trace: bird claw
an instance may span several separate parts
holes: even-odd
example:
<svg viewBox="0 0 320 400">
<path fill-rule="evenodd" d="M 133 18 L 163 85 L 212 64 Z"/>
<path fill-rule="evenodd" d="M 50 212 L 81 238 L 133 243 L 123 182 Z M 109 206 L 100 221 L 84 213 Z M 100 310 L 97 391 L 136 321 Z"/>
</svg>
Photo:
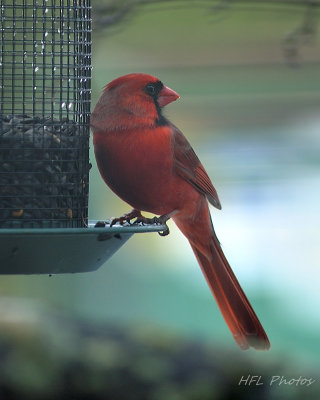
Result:
<svg viewBox="0 0 320 400">
<path fill-rule="evenodd" d="M 169 218 L 165 215 L 158 217 L 148 218 L 141 215 L 141 217 L 138 217 L 136 221 L 135 220 L 136 223 L 149 224 L 154 224 L 165 225 L 166 227 L 166 229 L 157 233 L 161 236 L 167 236 L 170 232 L 166 222 Z"/>
<path fill-rule="evenodd" d="M 167 215 L 165 215 L 158 217 L 154 217 L 150 220 L 152 220 L 152 223 L 164 225 L 166 226 L 165 230 L 158 232 L 158 234 L 163 237 L 169 235 L 170 231 L 169 228 L 166 223 L 169 218 L 168 219 Z"/>
<path fill-rule="evenodd" d="M 165 230 L 158 232 L 159 236 L 165 236 L 169 235 L 170 231 L 166 223 L 169 218 L 168 215 L 163 215 L 159 217 L 148 218 L 143 216 L 139 210 L 134 209 L 131 211 L 121 216 L 116 218 L 112 218 L 110 222 L 110 228 L 117 223 L 123 225 L 125 221 L 132 225 L 131 219 L 136 219 L 133 223 L 150 224 L 157 224 L 166 226 Z M 106 223 L 102 221 L 98 221 L 94 227 L 105 227 Z"/>
<path fill-rule="evenodd" d="M 133 209 L 128 213 L 116 218 L 112 218 L 110 224 L 110 228 L 118 222 L 121 224 L 119 225 L 123 225 L 124 222 L 128 222 L 130 224 L 132 219 L 137 218 L 137 220 L 141 218 L 145 218 L 141 215 L 141 212 L 135 209 Z"/>
<path fill-rule="evenodd" d="M 163 237 L 169 235 L 170 231 L 166 223 L 165 222 L 166 227 L 167 228 L 163 231 L 158 232 L 159 235 Z"/>
</svg>

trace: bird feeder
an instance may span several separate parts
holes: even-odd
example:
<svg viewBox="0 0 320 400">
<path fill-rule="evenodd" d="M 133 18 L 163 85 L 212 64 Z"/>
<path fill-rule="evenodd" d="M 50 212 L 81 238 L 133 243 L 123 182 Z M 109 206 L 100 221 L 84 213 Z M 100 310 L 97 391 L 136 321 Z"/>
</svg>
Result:
<svg viewBox="0 0 320 400">
<path fill-rule="evenodd" d="M 1 8 L 0 32 L 1 36 L 0 61 L 0 273 L 14 274 L 81 272 L 97 269 L 135 232 L 160 231 L 164 227 L 159 225 L 141 226 L 120 226 L 95 228 L 93 222 L 88 221 L 89 157 L 89 133 L 91 61 L 91 0 L 0 0 Z"/>
</svg>

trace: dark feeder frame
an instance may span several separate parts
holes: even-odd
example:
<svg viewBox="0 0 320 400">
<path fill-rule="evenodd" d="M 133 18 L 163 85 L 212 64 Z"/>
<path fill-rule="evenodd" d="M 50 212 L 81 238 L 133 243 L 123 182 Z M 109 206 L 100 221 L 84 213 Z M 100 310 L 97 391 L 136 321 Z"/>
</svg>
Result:
<svg viewBox="0 0 320 400">
<path fill-rule="evenodd" d="M 96 228 L 94 221 L 88 221 L 89 160 L 89 134 L 91 62 L 91 0 L 0 0 L 1 7 L 0 92 L 0 274 L 48 274 L 91 271 L 97 269 L 109 258 L 136 232 L 160 232 L 166 228 L 162 225 L 130 225 Z"/>
</svg>

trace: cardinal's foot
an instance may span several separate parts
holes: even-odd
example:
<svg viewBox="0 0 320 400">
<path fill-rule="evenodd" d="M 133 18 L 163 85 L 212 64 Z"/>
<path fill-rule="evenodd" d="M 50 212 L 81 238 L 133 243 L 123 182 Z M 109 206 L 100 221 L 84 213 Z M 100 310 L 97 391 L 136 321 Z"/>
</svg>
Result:
<svg viewBox="0 0 320 400">
<path fill-rule="evenodd" d="M 140 211 L 135 209 L 134 209 L 127 213 L 125 214 L 120 217 L 116 218 L 112 218 L 111 223 L 110 221 L 110 226 L 112 226 L 118 222 L 119 222 L 122 226 L 124 222 L 126 222 L 130 223 L 130 221 L 136 218 L 138 222 L 141 219 L 145 219 L 145 217 L 143 217 Z"/>
<path fill-rule="evenodd" d="M 166 214 L 159 217 L 154 217 L 150 219 L 150 222 L 154 224 L 154 223 L 157 224 L 165 225 L 167 227 L 162 231 L 158 232 L 159 235 L 161 236 L 165 236 L 169 235 L 170 231 L 169 228 L 166 223 L 170 217 L 170 216 Z"/>
<path fill-rule="evenodd" d="M 134 223 L 151 224 L 156 224 L 165 225 L 166 227 L 164 231 L 158 232 L 160 236 L 167 236 L 170 232 L 168 227 L 166 223 L 170 216 L 166 214 L 159 217 L 148 218 L 143 216 L 139 210 L 133 209 L 133 210 L 117 218 L 113 218 L 110 223 L 110 226 L 112 226 L 118 222 L 122 225 L 125 222 L 131 223 L 131 220 L 135 219 Z"/>
</svg>

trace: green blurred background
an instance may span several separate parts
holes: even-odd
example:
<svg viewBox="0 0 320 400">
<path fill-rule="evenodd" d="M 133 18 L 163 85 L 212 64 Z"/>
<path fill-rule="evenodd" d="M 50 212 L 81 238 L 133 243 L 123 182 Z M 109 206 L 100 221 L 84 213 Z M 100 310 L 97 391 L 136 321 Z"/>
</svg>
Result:
<svg viewBox="0 0 320 400">
<path fill-rule="evenodd" d="M 127 332 L 164 332 L 174 336 L 177 343 L 186 341 L 199 342 L 219 351 L 232 363 L 233 356 L 237 372 L 230 377 L 229 385 L 236 387 L 242 374 L 260 375 L 260 368 L 268 366 L 268 375 L 282 375 L 285 370 L 289 379 L 301 376 L 318 380 L 310 388 L 285 385 L 274 388 L 272 398 L 313 398 L 319 391 L 320 345 L 319 274 L 320 116 L 319 36 L 296 34 L 306 16 L 304 8 L 265 4 L 259 7 L 240 5 L 219 9 L 210 8 L 210 2 L 158 2 L 138 7 L 112 28 L 103 29 L 103 15 L 97 16 L 93 39 L 92 106 L 96 103 L 104 85 L 118 76 L 132 72 L 143 72 L 155 75 L 182 97 L 166 108 L 166 116 L 182 130 L 192 144 L 217 189 L 222 205 L 222 211 L 212 210 L 213 222 L 224 251 L 271 340 L 271 351 L 240 354 L 219 312 L 188 244 L 174 225 L 170 222 L 171 235 L 162 239 L 156 234 L 137 234 L 97 272 L 80 275 L 59 276 L 1 277 L 0 289 L 3 296 L 35 299 L 46 306 L 80 319 L 87 324 L 103 324 L 121 327 Z M 130 209 L 106 187 L 98 173 L 91 146 L 91 159 L 89 213 L 90 219 L 101 219 L 122 214 Z M 97 0 L 93 2 L 93 13 L 97 12 L 104 3 Z M 163 394 L 162 399 L 180 399 L 173 396 Z M 249 386 L 245 397 L 251 398 Z M 195 395 L 194 399 L 208 398 Z"/>
</svg>

